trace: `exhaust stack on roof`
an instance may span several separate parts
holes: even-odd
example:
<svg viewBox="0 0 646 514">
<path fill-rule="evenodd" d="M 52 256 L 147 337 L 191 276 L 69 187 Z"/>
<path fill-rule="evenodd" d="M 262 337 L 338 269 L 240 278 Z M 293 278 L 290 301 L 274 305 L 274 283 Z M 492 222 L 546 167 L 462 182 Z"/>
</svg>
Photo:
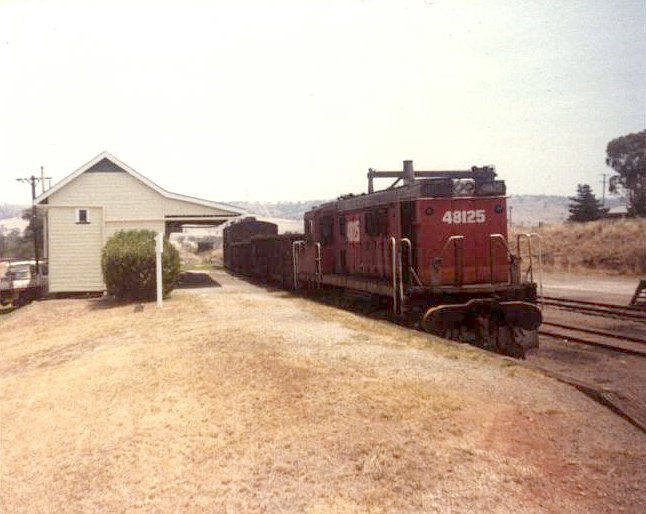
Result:
<svg viewBox="0 0 646 514">
<path fill-rule="evenodd" d="M 404 185 L 412 185 L 415 181 L 415 176 L 413 166 L 413 160 L 404 160 L 403 163 L 403 179 Z"/>
</svg>

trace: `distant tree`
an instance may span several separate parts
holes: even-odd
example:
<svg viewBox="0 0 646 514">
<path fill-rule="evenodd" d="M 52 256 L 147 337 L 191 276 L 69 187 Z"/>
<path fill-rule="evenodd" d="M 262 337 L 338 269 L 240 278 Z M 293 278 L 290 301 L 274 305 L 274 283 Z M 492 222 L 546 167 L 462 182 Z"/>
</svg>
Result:
<svg viewBox="0 0 646 514">
<path fill-rule="evenodd" d="M 625 192 L 628 199 L 628 215 L 646 217 L 646 130 L 637 133 L 633 133 L 614 139 L 607 144 L 607 153 L 606 164 L 619 174 L 610 178 L 609 188 L 610 192 L 617 194 Z"/>
<path fill-rule="evenodd" d="M 569 197 L 570 202 L 569 207 L 570 215 L 568 221 L 581 222 L 593 221 L 604 217 L 607 212 L 602 206 L 600 201 L 596 198 L 588 184 L 579 184 L 577 187 L 577 195 L 574 197 Z"/>
<path fill-rule="evenodd" d="M 39 250 L 39 254 L 42 259 L 44 247 L 43 240 L 44 242 L 44 229 L 43 214 L 41 210 L 37 210 L 35 217 L 32 217 L 32 209 L 31 208 L 23 210 L 21 217 L 24 220 L 29 221 L 23 232 L 23 239 L 31 245 L 31 257 L 33 257 L 34 237 L 37 238 Z"/>
<path fill-rule="evenodd" d="M 33 242 L 23 237 L 18 229 L 14 229 L 8 232 L 4 231 L 0 232 L 0 258 L 20 258 L 25 259 L 33 257 Z"/>
</svg>

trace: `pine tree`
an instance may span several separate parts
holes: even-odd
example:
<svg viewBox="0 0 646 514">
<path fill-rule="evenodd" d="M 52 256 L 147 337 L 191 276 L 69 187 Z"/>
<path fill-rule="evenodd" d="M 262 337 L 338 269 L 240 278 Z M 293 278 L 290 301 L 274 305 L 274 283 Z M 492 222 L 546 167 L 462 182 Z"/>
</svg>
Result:
<svg viewBox="0 0 646 514">
<path fill-rule="evenodd" d="M 593 221 L 604 217 L 608 210 L 602 207 L 601 202 L 596 198 L 588 184 L 579 184 L 577 187 L 577 196 L 568 198 L 571 202 L 569 208 L 570 215 L 567 221 L 582 222 Z"/>
</svg>

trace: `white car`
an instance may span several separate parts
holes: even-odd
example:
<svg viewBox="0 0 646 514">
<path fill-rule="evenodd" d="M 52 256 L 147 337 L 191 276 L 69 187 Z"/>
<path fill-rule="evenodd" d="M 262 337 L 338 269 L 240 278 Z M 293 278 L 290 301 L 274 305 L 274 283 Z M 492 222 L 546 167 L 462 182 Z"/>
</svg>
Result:
<svg viewBox="0 0 646 514">
<path fill-rule="evenodd" d="M 33 259 L 16 261 L 0 262 L 0 305 L 4 306 L 10 304 L 17 307 L 39 298 L 45 295 L 47 291 L 48 277 L 47 263 L 39 260 L 39 274 L 36 273 L 36 263 Z"/>
</svg>

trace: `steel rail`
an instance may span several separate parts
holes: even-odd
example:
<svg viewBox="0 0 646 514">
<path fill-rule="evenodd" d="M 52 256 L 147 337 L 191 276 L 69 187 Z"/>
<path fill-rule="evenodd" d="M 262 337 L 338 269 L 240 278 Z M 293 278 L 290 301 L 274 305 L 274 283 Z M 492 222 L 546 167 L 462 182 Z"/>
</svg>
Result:
<svg viewBox="0 0 646 514">
<path fill-rule="evenodd" d="M 546 321 L 542 321 L 542 325 L 545 325 L 588 334 L 597 335 L 614 339 L 619 339 L 646 345 L 646 338 L 640 338 L 606 331 L 587 328 L 582 328 L 564 324 Z"/>
<path fill-rule="evenodd" d="M 563 299 L 547 299 L 547 296 L 540 300 L 543 305 L 584 313 L 595 314 L 602 316 L 615 317 L 627 320 L 643 321 L 646 322 L 646 312 L 626 306 L 622 306 L 610 304 L 597 304 L 593 302 L 579 302 L 575 300 Z"/>
<path fill-rule="evenodd" d="M 602 307 L 610 309 L 625 310 L 634 312 L 639 313 L 644 313 L 646 316 L 646 312 L 641 308 L 628 305 L 613 304 L 611 303 L 595 302 L 568 298 L 549 296 L 541 296 L 540 298 L 545 300 L 576 304 L 597 307 Z"/>
<path fill-rule="evenodd" d="M 565 334 L 553 332 L 545 330 L 539 330 L 539 335 L 549 336 L 557 339 L 561 339 L 590 346 L 600 347 L 606 349 L 617 352 L 624 353 L 646 358 L 646 350 L 641 350 L 622 347 L 598 341 L 595 341 Z"/>
</svg>

